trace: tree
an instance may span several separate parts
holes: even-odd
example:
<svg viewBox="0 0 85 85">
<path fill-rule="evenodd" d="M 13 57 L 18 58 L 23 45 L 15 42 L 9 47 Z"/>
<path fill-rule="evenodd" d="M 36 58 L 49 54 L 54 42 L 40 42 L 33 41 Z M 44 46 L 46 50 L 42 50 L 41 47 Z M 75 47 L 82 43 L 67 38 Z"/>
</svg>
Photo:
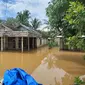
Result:
<svg viewBox="0 0 85 85">
<path fill-rule="evenodd" d="M 51 27 L 51 29 L 54 29 L 56 32 L 55 33 L 56 33 L 56 35 L 59 34 L 63 35 L 64 37 L 74 36 L 77 33 L 77 30 L 73 28 L 75 28 L 75 26 L 73 24 L 70 24 L 67 20 L 64 19 L 65 16 L 66 16 L 66 14 L 69 16 L 70 16 L 71 14 L 74 16 L 74 15 L 72 14 L 73 12 L 72 13 L 70 12 L 70 13 L 66 13 L 68 9 L 70 9 L 70 6 L 71 4 L 69 2 L 73 2 L 73 3 L 77 2 L 77 0 L 52 0 L 49 4 L 49 6 L 47 7 L 47 9 L 46 9 L 46 14 L 47 14 L 49 21 L 49 23 Z M 77 5 L 77 8 L 80 7 L 79 11 L 81 9 L 81 7 L 83 7 L 85 5 L 85 0 L 79 0 L 79 3 L 75 5 Z M 81 13 L 82 18 L 80 17 L 80 19 L 82 23 L 80 24 L 82 28 L 85 27 L 83 26 L 84 24 L 83 24 L 83 21 L 84 21 L 84 10 L 83 13 Z M 80 4 L 79 3 L 81 3 L 82 6 L 80 7 Z M 75 10 L 75 8 L 72 8 L 73 10 Z M 82 31 L 85 32 L 85 30 Z M 83 19 L 82 21 L 81 19 Z M 77 26 L 80 27 L 80 26 Z M 79 5 L 78 4 L 79 4 Z M 84 4 L 84 5 L 83 4 Z M 74 7 L 74 6 L 73 6 Z M 69 14 L 70 14 L 70 15 Z M 79 19 L 79 18 L 78 18 Z M 82 24 L 83 24 L 83 25 Z M 58 33 L 57 33 L 58 32 Z"/>
<path fill-rule="evenodd" d="M 49 31 L 51 30 L 51 26 L 49 22 L 49 21 L 44 19 L 44 24 L 46 25 L 43 29 L 43 30 L 46 29 Z"/>
<path fill-rule="evenodd" d="M 68 9 L 64 19 L 68 22 L 69 22 L 69 25 L 70 23 L 73 27 L 73 29 L 74 29 L 78 32 L 75 34 L 80 35 L 85 34 L 85 8 L 83 4 L 79 2 L 78 1 L 74 2 L 71 1 L 69 7 L 70 5 L 69 9 Z"/>
<path fill-rule="evenodd" d="M 64 31 L 68 29 L 66 28 L 69 27 L 69 24 L 62 19 L 64 18 L 67 8 L 68 10 L 69 5 L 69 1 L 67 0 L 52 0 L 49 4 L 49 5 L 46 10 L 46 13 L 49 19 L 49 22 L 52 28 L 53 29 L 57 32 L 57 30 L 60 34 L 64 35 Z M 56 34 L 57 34 L 58 33 L 56 33 Z"/>
<path fill-rule="evenodd" d="M 18 12 L 16 18 L 19 22 L 25 25 L 29 26 L 29 21 L 28 21 L 30 17 L 30 12 L 27 10 L 22 11 L 24 12 Z"/>
<path fill-rule="evenodd" d="M 40 30 L 36 30 L 40 33 L 40 35 L 41 33 L 43 38 L 47 38 L 48 40 L 49 34 L 48 36 L 48 32 Z"/>
<path fill-rule="evenodd" d="M 41 24 L 41 20 L 40 22 L 37 18 L 35 18 L 31 20 L 31 27 L 36 30 L 38 29 L 36 28 L 39 28 Z"/>
<path fill-rule="evenodd" d="M 67 38 L 67 43 L 68 47 L 72 48 L 74 50 L 75 49 L 76 50 L 80 50 L 85 51 L 85 46 L 84 42 L 85 44 L 85 39 L 81 38 L 83 39 L 79 38 L 79 36 L 85 35 L 85 23 L 84 25 L 85 21 L 85 8 L 84 4 L 80 3 L 82 2 L 77 1 L 73 2 L 74 1 L 70 1 L 69 4 L 70 2 L 69 7 L 64 18 L 64 20 L 66 20 L 71 26 L 72 24 L 73 29 L 72 27 L 71 29 L 75 30 L 75 35 L 71 36 L 72 37 Z"/>
<path fill-rule="evenodd" d="M 65 47 L 67 42 L 68 43 L 73 44 L 69 46 L 72 46 L 73 45 L 74 49 L 76 48 L 85 50 L 84 49 L 83 47 L 85 47 L 84 40 L 79 39 L 79 35 L 80 36 L 84 34 L 85 36 L 85 23 L 84 25 L 85 21 L 85 3 L 84 3 L 85 1 L 83 0 L 78 0 L 80 1 L 74 0 L 52 0 L 49 4 L 49 5 L 46 10 L 46 13 L 48 17 L 50 26 L 51 26 L 51 31 L 52 29 L 53 33 L 51 33 L 51 36 L 55 37 L 55 35 L 56 37 L 58 33 L 59 34 L 63 36 L 64 36 L 64 38 L 62 42 L 64 43 L 64 45 Z M 79 42 L 76 42 L 77 41 Z"/>
</svg>

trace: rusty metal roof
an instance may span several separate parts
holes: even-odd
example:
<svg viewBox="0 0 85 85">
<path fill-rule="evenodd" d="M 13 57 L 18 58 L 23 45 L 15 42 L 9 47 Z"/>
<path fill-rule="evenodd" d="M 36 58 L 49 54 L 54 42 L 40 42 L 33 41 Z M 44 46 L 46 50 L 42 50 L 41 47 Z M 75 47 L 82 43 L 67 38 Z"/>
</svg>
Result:
<svg viewBox="0 0 85 85">
<path fill-rule="evenodd" d="M 4 36 L 13 37 L 28 37 L 26 36 L 33 37 L 41 37 L 42 35 L 36 31 L 22 24 L 20 24 L 22 28 L 23 27 L 24 30 L 20 30 L 14 31 L 12 29 L 1 23 L 0 24 L 1 28 L 0 26 L 0 36 Z"/>
</svg>

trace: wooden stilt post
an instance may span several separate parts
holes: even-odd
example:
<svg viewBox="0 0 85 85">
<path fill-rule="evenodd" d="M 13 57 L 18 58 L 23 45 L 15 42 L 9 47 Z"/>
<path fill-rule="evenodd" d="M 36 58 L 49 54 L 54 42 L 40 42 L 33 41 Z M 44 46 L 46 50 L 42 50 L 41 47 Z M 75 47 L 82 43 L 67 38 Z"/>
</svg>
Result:
<svg viewBox="0 0 85 85">
<path fill-rule="evenodd" d="M 21 39 L 21 50 L 23 53 L 23 36 Z"/>
<path fill-rule="evenodd" d="M 17 36 L 15 41 L 16 45 L 16 51 L 19 47 L 19 38 Z"/>
<path fill-rule="evenodd" d="M 8 37 L 6 37 L 6 49 L 8 49 Z"/>
<path fill-rule="evenodd" d="M 4 36 L 4 51 L 6 46 L 5 47 L 5 43 L 6 45 L 5 40 L 6 42 L 5 38 Z"/>
<path fill-rule="evenodd" d="M 28 39 L 28 52 L 30 49 L 29 40 L 29 36 Z"/>
<path fill-rule="evenodd" d="M 1 37 L 1 51 L 3 51 L 3 37 Z"/>
<path fill-rule="evenodd" d="M 33 38 L 32 42 L 33 40 L 32 44 L 33 50 L 34 48 L 34 36 Z"/>
</svg>

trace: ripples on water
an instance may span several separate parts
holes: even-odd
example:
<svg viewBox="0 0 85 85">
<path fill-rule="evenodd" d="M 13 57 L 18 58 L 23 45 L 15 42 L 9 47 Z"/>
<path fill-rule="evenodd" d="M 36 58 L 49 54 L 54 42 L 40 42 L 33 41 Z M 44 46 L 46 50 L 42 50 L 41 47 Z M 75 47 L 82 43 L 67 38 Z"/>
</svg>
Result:
<svg viewBox="0 0 85 85">
<path fill-rule="evenodd" d="M 85 53 L 71 52 L 67 52 L 59 51 L 58 48 L 49 49 L 46 47 L 41 47 L 43 48 L 39 48 L 39 49 L 28 52 L 21 53 L 19 52 L 0 52 L 0 76 L 3 76 L 5 70 L 8 69 L 15 68 L 13 67 L 18 67 L 23 69 L 27 72 L 31 74 L 36 80 L 44 85 L 72 85 L 74 80 L 74 77 L 77 76 L 82 76 L 79 78 L 85 78 L 84 73 L 85 75 L 85 62 L 82 57 Z"/>
</svg>

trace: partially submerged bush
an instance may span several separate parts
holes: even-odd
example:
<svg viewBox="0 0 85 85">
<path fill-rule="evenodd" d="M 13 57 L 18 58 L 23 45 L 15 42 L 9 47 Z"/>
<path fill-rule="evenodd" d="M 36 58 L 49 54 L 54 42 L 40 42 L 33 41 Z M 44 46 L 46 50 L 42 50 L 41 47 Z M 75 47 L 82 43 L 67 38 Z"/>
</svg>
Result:
<svg viewBox="0 0 85 85">
<path fill-rule="evenodd" d="M 85 60 L 85 55 L 83 55 L 83 59 Z"/>
<path fill-rule="evenodd" d="M 85 82 L 78 77 L 75 77 L 74 84 L 75 85 L 80 85 L 85 84 Z"/>
<path fill-rule="evenodd" d="M 76 49 L 78 47 L 76 46 L 78 42 L 78 38 L 75 36 L 67 38 L 67 43 L 65 44 L 67 44 L 69 49 Z"/>
<path fill-rule="evenodd" d="M 74 36 L 67 38 L 66 44 L 68 47 L 68 49 L 73 50 L 78 50 L 85 51 L 85 40 L 82 38 L 77 37 L 79 36 Z"/>
<path fill-rule="evenodd" d="M 56 47 L 57 45 L 57 43 L 52 41 L 49 41 L 48 43 L 49 49 L 53 47 Z"/>
</svg>

